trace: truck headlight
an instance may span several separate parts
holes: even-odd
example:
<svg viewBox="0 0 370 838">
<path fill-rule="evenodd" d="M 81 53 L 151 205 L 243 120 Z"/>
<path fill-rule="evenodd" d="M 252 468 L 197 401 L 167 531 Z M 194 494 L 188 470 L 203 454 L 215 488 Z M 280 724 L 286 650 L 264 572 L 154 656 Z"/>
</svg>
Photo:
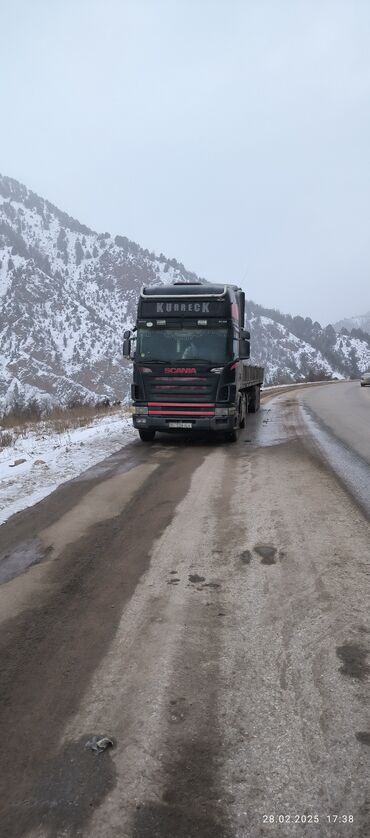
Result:
<svg viewBox="0 0 370 838">
<path fill-rule="evenodd" d="M 134 406 L 133 409 L 133 414 L 136 415 L 148 415 L 148 406 Z"/>
<path fill-rule="evenodd" d="M 227 416 L 234 415 L 235 413 L 235 407 L 228 408 L 226 407 L 216 407 L 215 410 L 215 416 Z"/>
</svg>

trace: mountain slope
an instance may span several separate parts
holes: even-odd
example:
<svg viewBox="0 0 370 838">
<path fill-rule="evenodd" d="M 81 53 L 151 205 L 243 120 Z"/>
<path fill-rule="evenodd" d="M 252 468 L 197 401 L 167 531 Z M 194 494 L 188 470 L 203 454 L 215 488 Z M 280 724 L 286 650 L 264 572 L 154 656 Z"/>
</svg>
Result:
<svg viewBox="0 0 370 838">
<path fill-rule="evenodd" d="M 162 254 L 158 257 L 124 237 L 113 238 L 107 233 L 99 235 L 70 217 L 14 180 L 0 176 L 0 398 L 3 405 L 36 397 L 39 401 L 65 403 L 78 399 L 91 400 L 103 395 L 120 398 L 126 394 L 129 374 L 121 353 L 122 337 L 126 325 L 133 322 L 136 302 L 141 285 L 145 283 L 170 282 L 180 278 L 188 281 L 196 277 L 174 259 L 168 260 Z"/>
<path fill-rule="evenodd" d="M 370 337 L 363 333 L 359 336 L 337 334 L 332 325 L 323 327 L 316 321 L 298 316 L 286 315 L 277 310 L 265 308 L 249 300 L 246 305 L 246 311 L 253 336 L 254 357 L 259 362 L 265 362 L 267 370 L 267 382 L 272 383 L 285 383 L 290 381 L 315 380 L 327 378 L 359 377 L 362 371 L 370 368 Z"/>
<path fill-rule="evenodd" d="M 36 398 L 41 405 L 95 400 L 102 397 L 123 398 L 127 396 L 130 371 L 121 354 L 122 338 L 125 328 L 134 323 L 137 298 L 142 284 L 170 283 L 177 279 L 190 281 L 198 278 L 177 261 L 151 253 L 125 237 L 96 233 L 14 180 L 0 176 L 0 408 L 6 409 Z M 326 376 L 358 375 L 361 370 L 370 367 L 370 340 L 335 334 L 333 327 L 322 328 L 308 318 L 294 318 L 249 302 L 246 310 L 251 324 L 253 358 L 266 366 L 266 383 L 274 383 Z"/>
<path fill-rule="evenodd" d="M 334 324 L 334 328 L 339 333 L 342 329 L 346 329 L 350 333 L 353 329 L 357 330 L 361 330 L 366 333 L 370 335 L 370 311 L 366 313 L 366 314 L 348 318 L 341 320 Z"/>
<path fill-rule="evenodd" d="M 255 315 L 250 318 L 249 323 L 255 349 L 254 358 L 259 363 L 267 365 L 268 369 L 268 383 L 273 384 L 289 383 L 293 381 L 314 380 L 323 380 L 327 378 L 340 378 L 344 377 L 338 366 L 329 362 L 320 351 L 316 350 L 312 345 L 298 337 L 277 321 L 263 315 Z"/>
</svg>

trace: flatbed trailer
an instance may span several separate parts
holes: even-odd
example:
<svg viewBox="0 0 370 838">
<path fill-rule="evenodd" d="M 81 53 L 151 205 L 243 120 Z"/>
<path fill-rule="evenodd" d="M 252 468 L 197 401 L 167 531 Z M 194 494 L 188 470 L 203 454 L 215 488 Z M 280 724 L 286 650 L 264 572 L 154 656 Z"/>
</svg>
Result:
<svg viewBox="0 0 370 838">
<path fill-rule="evenodd" d="M 171 432 L 184 431 L 191 433 L 203 431 L 220 435 L 233 442 L 237 439 L 239 429 L 244 427 L 248 412 L 257 412 L 260 404 L 260 390 L 263 383 L 264 368 L 250 364 L 250 334 L 244 328 L 245 293 L 238 286 L 177 283 L 170 286 L 143 287 L 138 305 L 135 333 L 125 331 L 123 354 L 133 360 L 133 380 L 131 391 L 133 406 L 133 423 L 143 441 L 152 441 L 157 431 Z"/>
</svg>

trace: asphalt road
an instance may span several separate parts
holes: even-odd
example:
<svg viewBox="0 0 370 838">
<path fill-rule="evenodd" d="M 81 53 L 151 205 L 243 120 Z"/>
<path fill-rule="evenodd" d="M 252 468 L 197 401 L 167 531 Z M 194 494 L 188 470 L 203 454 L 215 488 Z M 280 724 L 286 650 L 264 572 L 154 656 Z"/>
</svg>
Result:
<svg viewBox="0 0 370 838">
<path fill-rule="evenodd" d="M 333 463 L 330 440 L 358 465 L 359 458 L 369 481 L 370 466 L 359 454 L 367 449 L 362 417 L 370 417 L 370 392 L 340 384 L 286 394 L 264 402 L 258 415 L 249 417 L 247 428 L 236 445 L 164 437 L 151 447 L 135 442 L 0 527 L 0 834 L 7 838 L 75 838 L 237 838 L 267 836 L 368 836 L 370 831 L 368 682 L 370 671 L 369 563 L 370 527 L 367 510 Z M 342 405 L 345 401 L 359 417 L 355 453 L 350 452 Z M 110 734 L 116 746 L 98 755 L 84 746 L 93 734 Z M 331 421 L 339 439 L 327 431 Z"/>
<path fill-rule="evenodd" d="M 370 387 L 360 387 L 359 381 L 323 387 L 306 388 L 304 392 L 303 401 L 337 438 L 344 442 L 349 448 L 370 464 Z"/>
</svg>

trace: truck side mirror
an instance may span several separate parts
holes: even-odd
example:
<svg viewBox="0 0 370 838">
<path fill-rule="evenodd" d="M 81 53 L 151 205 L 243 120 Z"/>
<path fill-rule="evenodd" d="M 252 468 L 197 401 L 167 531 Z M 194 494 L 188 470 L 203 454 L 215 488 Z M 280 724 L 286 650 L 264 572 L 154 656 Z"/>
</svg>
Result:
<svg viewBox="0 0 370 838">
<path fill-rule="evenodd" d="M 250 332 L 245 330 L 241 330 L 240 334 L 239 349 L 239 355 L 240 359 L 250 359 Z"/>
<path fill-rule="evenodd" d="M 128 361 L 131 357 L 131 331 L 127 329 L 124 333 L 123 351 L 123 355 Z"/>
<path fill-rule="evenodd" d="M 125 358 L 129 360 L 131 356 L 131 342 L 130 338 L 125 338 L 123 344 L 123 355 Z"/>
</svg>

